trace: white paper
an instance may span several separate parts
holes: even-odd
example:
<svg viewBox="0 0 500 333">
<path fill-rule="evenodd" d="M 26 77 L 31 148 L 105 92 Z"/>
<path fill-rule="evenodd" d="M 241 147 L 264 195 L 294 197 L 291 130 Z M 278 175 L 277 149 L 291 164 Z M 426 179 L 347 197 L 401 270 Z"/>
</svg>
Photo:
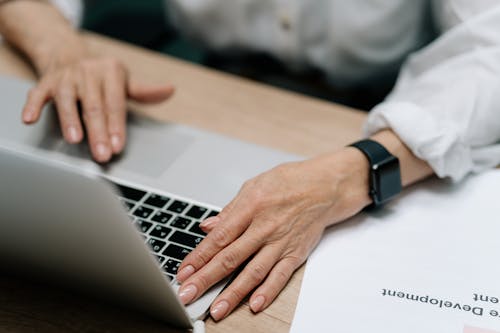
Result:
<svg viewBox="0 0 500 333">
<path fill-rule="evenodd" d="M 291 333 L 318 332 L 363 333 L 368 332 L 399 333 L 500 333 L 500 171 L 495 170 L 468 178 L 462 183 L 453 185 L 444 181 L 431 180 L 417 186 L 379 212 L 359 215 L 347 222 L 329 229 L 307 263 L 295 316 L 291 329 Z"/>
</svg>

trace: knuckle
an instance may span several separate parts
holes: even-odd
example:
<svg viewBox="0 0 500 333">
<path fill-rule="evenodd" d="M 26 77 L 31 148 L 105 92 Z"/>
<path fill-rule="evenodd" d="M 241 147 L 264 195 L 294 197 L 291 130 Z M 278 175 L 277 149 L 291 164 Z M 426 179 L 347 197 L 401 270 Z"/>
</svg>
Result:
<svg viewBox="0 0 500 333">
<path fill-rule="evenodd" d="M 236 254 L 232 251 L 226 251 L 222 256 L 221 261 L 221 265 L 224 271 L 227 273 L 234 271 L 238 266 L 238 262 Z"/>
<path fill-rule="evenodd" d="M 295 269 L 301 265 L 301 264 L 305 259 L 305 257 L 303 256 L 294 255 L 290 255 L 285 258 L 286 260 L 289 264 L 292 269 Z"/>
<path fill-rule="evenodd" d="M 252 188 L 255 182 L 255 180 L 254 179 L 251 179 L 247 180 L 243 183 L 242 188 L 244 189 L 248 189 Z"/>
<path fill-rule="evenodd" d="M 122 71 L 123 70 L 123 66 L 121 62 L 117 59 L 113 57 L 108 57 L 103 60 L 103 62 L 109 69 L 110 70 L 116 73 L 118 73 Z"/>
<path fill-rule="evenodd" d="M 218 227 L 220 228 L 215 228 L 210 234 L 216 246 L 220 248 L 225 247 L 229 242 L 229 238 L 230 240 L 228 229 L 225 227 Z"/>
<path fill-rule="evenodd" d="M 261 225 L 259 225 L 259 233 L 263 239 L 267 240 L 271 238 L 271 235 L 273 239 L 282 239 L 285 235 L 287 233 L 282 232 L 281 228 L 278 226 L 276 226 L 274 222 L 268 219 L 267 223 L 265 223 Z"/>
<path fill-rule="evenodd" d="M 85 114 L 90 117 L 93 117 L 101 114 L 102 110 L 100 103 L 94 102 L 89 102 L 85 107 Z"/>
<path fill-rule="evenodd" d="M 93 60 L 84 60 L 78 65 L 85 74 L 90 74 L 94 71 L 95 67 L 94 62 Z"/>
<path fill-rule="evenodd" d="M 69 87 L 64 85 L 61 85 L 56 88 L 56 95 L 60 97 L 61 98 L 68 98 L 73 96 L 72 91 Z"/>
<path fill-rule="evenodd" d="M 229 299 L 231 299 L 238 302 L 244 298 L 246 296 L 244 292 L 243 292 L 237 288 L 228 288 L 228 293 Z"/>
<path fill-rule="evenodd" d="M 283 284 L 287 282 L 289 278 L 288 272 L 287 272 L 282 269 L 280 269 L 276 271 L 277 280 L 278 280 L 280 284 Z"/>
<path fill-rule="evenodd" d="M 194 263 L 196 267 L 202 267 L 206 265 L 209 261 L 209 259 L 205 257 L 204 253 L 200 251 L 197 251 L 192 253 L 192 257 L 190 259 L 195 262 Z"/>
<path fill-rule="evenodd" d="M 259 187 L 254 187 L 251 192 L 250 195 L 250 200 L 252 201 L 256 209 L 263 209 L 269 201 L 267 194 L 263 188 Z"/>
<path fill-rule="evenodd" d="M 267 271 L 263 264 L 255 264 L 254 266 L 250 268 L 249 273 L 251 280 L 256 284 L 262 282 L 267 275 Z"/>
<path fill-rule="evenodd" d="M 196 284 L 200 287 L 202 291 L 207 289 L 210 288 L 211 284 L 209 279 L 205 274 L 201 274 L 195 279 L 197 279 L 197 283 Z"/>
</svg>

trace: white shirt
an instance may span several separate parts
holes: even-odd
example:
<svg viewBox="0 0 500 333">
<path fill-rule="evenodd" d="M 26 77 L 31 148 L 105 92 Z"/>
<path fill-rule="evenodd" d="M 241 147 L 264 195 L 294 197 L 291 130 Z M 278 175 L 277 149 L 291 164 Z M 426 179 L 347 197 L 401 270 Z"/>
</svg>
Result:
<svg viewBox="0 0 500 333">
<path fill-rule="evenodd" d="M 459 180 L 470 172 L 477 172 L 500 164 L 500 2 L 495 0 L 226 0 L 165 0 L 173 23 L 183 32 L 213 49 L 234 52 L 257 51 L 266 52 L 280 59 L 292 69 L 315 67 L 322 69 L 335 84 L 347 86 L 365 81 L 373 82 L 400 70 L 397 85 L 388 98 L 370 112 L 365 128 L 365 134 L 369 135 L 385 128 L 393 129 L 416 156 L 428 162 L 438 176 Z"/>
<path fill-rule="evenodd" d="M 83 9 L 81 0 L 49 0 L 52 4 L 56 6 L 65 17 L 74 25 L 80 25 L 82 19 Z"/>
</svg>

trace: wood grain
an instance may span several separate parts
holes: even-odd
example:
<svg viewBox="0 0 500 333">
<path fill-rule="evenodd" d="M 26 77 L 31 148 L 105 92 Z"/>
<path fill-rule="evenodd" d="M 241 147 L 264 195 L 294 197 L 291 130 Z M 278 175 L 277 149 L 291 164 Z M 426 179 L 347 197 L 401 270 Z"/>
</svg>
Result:
<svg viewBox="0 0 500 333">
<path fill-rule="evenodd" d="M 172 82 L 176 87 L 176 93 L 170 101 L 154 106 L 131 105 L 134 111 L 144 113 L 159 120 L 180 123 L 216 132 L 235 138 L 305 156 L 311 156 L 336 149 L 361 137 L 361 127 L 366 115 L 362 112 L 297 94 L 288 92 L 201 67 L 86 32 L 85 39 L 91 50 L 100 55 L 112 55 L 124 62 L 129 70 L 132 79 L 148 82 Z M 7 332 L 174 332 L 163 324 L 130 312 L 77 295 L 73 295 L 44 285 L 2 276 L 0 280 L 0 331 Z M 294 313 L 304 269 L 302 266 L 294 275 L 290 282 L 273 304 L 262 313 L 255 315 L 251 313 L 247 303 L 242 303 L 232 315 L 218 323 L 207 319 L 207 332 L 277 332 L 288 332 Z M 22 57 L 5 45 L 0 45 L 0 74 L 34 79 L 33 73 Z M 2 112 L 20 112 L 20 110 L 5 110 Z"/>
</svg>

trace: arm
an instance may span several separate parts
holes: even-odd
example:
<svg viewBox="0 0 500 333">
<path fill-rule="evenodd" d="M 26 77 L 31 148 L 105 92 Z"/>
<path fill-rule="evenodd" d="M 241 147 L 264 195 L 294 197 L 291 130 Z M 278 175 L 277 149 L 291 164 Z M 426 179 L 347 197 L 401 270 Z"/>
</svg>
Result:
<svg viewBox="0 0 500 333">
<path fill-rule="evenodd" d="M 436 13 L 442 36 L 429 46 L 412 56 L 403 68 L 396 87 L 387 100 L 372 111 L 366 125 L 366 134 L 369 135 L 389 127 L 400 137 L 416 156 L 428 162 L 438 176 L 461 180 L 466 174 L 497 166 L 500 162 L 500 118 L 497 113 L 500 108 L 500 23 L 500 6 L 497 1 L 463 2 L 447 0 L 435 1 Z"/>
<path fill-rule="evenodd" d="M 180 297 L 183 302 L 190 303 L 199 297 L 213 284 L 229 274 L 246 260 L 251 259 L 242 272 L 217 298 L 211 308 L 211 316 L 218 321 L 229 314 L 249 292 L 255 289 L 250 298 L 250 308 L 257 313 L 270 305 L 284 287 L 295 270 L 302 265 L 319 240 L 325 228 L 345 220 L 354 215 L 372 202 L 368 194 L 369 165 L 365 156 L 357 148 L 347 147 L 334 152 L 305 161 L 281 165 L 247 182 L 233 201 L 217 216 L 204 221 L 201 226 L 209 235 L 184 261 L 180 267 L 177 279 L 181 282 Z M 385 146 L 389 151 L 400 159 L 402 182 L 406 186 L 432 175 L 432 170 L 425 162 L 417 159 L 392 131 L 386 130 L 376 134 L 372 138 Z"/>
<path fill-rule="evenodd" d="M 75 61 L 79 55 L 85 53 L 84 46 L 77 33 L 63 15 L 53 6 L 47 2 L 43 1 L 32 1 L 14 0 L 0 5 L 0 32 L 6 39 L 10 43 L 21 51 L 31 60 L 36 72 L 40 75 L 47 71 L 50 66 L 51 62 L 68 62 Z"/>
<path fill-rule="evenodd" d="M 13 0 L 0 5 L 0 32 L 7 41 L 24 53 L 31 62 L 40 78 L 38 83 L 29 93 L 22 115 L 23 121 L 28 124 L 36 122 L 39 118 L 44 105 L 50 101 L 54 101 L 59 117 L 61 130 L 65 139 L 70 143 L 79 143 L 83 138 L 85 127 L 91 152 L 97 162 L 108 162 L 113 155 L 121 152 L 125 146 L 126 136 L 126 102 L 127 98 L 142 102 L 156 103 L 165 100 L 173 93 L 173 87 L 169 85 L 146 85 L 131 81 L 124 65 L 117 58 L 96 56 L 88 51 L 81 36 L 61 14 L 57 9 L 47 2 L 28 0 Z M 78 103 L 81 103 L 82 114 L 80 118 Z"/>
<path fill-rule="evenodd" d="M 500 107 L 500 7 L 495 1 L 481 3 L 449 1 L 434 2 L 443 35 L 427 48 L 412 56 L 402 71 L 398 84 L 388 100 L 371 112 L 367 124 L 366 132 L 400 159 L 402 182 L 406 186 L 434 174 L 459 180 L 470 172 L 492 167 L 500 163 L 500 119 L 497 114 Z M 368 195 L 368 163 L 362 153 L 353 148 L 344 148 L 339 151 L 302 162 L 283 165 L 265 173 L 246 183 L 233 201 L 216 217 L 207 220 L 201 225 L 209 233 L 206 239 L 186 258 L 179 268 L 178 280 L 182 282 L 180 297 L 186 303 L 190 303 L 217 281 L 231 273 L 238 266 L 250 258 L 247 265 L 234 281 L 215 301 L 211 308 L 212 317 L 218 321 L 228 315 L 250 291 L 250 307 L 255 312 L 265 309 L 280 292 L 296 269 L 303 263 L 318 241 L 326 227 L 342 221 L 357 213 L 371 201 Z"/>
</svg>

